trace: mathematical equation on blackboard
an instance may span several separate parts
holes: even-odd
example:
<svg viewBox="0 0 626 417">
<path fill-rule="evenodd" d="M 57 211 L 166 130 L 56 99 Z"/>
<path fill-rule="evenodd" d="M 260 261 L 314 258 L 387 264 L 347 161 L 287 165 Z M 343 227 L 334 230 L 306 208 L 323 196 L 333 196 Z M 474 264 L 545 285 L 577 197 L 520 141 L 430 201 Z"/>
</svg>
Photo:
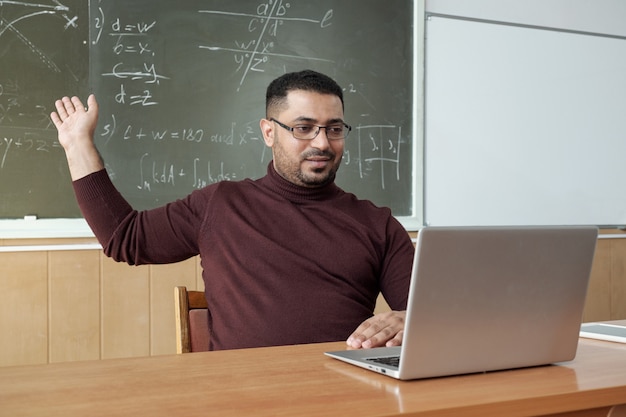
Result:
<svg viewBox="0 0 626 417">
<path fill-rule="evenodd" d="M 247 22 L 247 38 L 233 40 L 234 45 L 223 46 L 219 45 L 199 45 L 199 48 L 214 52 L 222 52 L 231 53 L 234 60 L 236 73 L 242 73 L 239 83 L 238 90 L 251 72 L 264 72 L 264 65 L 273 57 L 288 58 L 301 60 L 333 62 L 332 60 L 318 57 L 297 55 L 292 53 L 277 51 L 277 44 L 275 40 L 282 26 L 288 24 L 296 26 L 298 30 L 305 30 L 314 36 L 312 31 L 317 28 L 322 30 L 332 24 L 333 13 L 332 9 L 327 10 L 320 19 L 290 16 L 290 3 L 279 0 L 258 4 L 255 13 L 238 13 L 226 11 L 210 10 L 200 10 L 199 13 L 215 16 L 234 16 L 243 19 Z"/>
<path fill-rule="evenodd" d="M 159 129 L 142 122 L 124 120 L 120 114 L 127 112 L 124 108 L 139 107 L 166 106 L 167 102 L 160 91 L 168 88 L 167 84 L 187 75 L 178 67 L 175 72 L 166 72 L 161 57 L 167 54 L 163 39 L 168 32 L 161 23 L 159 16 L 144 15 L 142 19 L 127 19 L 118 13 L 108 16 L 101 0 L 94 17 L 95 34 L 92 44 L 107 43 L 109 67 L 103 68 L 100 76 L 111 81 L 113 87 L 111 113 L 103 115 L 99 134 L 103 146 L 116 142 L 126 142 L 136 147 L 150 142 L 149 151 L 139 154 L 134 171 L 136 188 L 149 193 L 157 187 L 178 187 L 180 183 L 197 188 L 216 181 L 242 179 L 248 170 L 241 168 L 239 160 L 212 158 L 211 150 L 218 146 L 229 147 L 246 147 L 258 155 L 257 162 L 261 168 L 269 161 L 269 151 L 265 149 L 259 128 L 250 123 L 232 122 L 227 131 L 213 131 L 210 127 L 193 125 L 176 128 Z M 314 62 L 335 63 L 331 57 L 289 52 L 289 45 L 281 44 L 281 31 L 307 31 L 314 37 L 316 31 L 324 31 L 336 24 L 333 8 L 317 10 L 306 15 L 298 14 L 289 1 L 271 0 L 258 3 L 247 10 L 198 9 L 196 18 L 208 27 L 227 25 L 240 27 L 234 38 L 196 39 L 197 60 L 224 61 L 232 74 L 238 76 L 234 91 L 239 92 L 255 73 L 264 73 L 271 60 L 297 60 L 305 63 Z M 401 128 L 394 125 L 355 125 L 355 134 L 347 141 L 343 164 L 357 170 L 359 178 L 370 181 L 375 172 L 380 172 L 378 186 L 384 190 L 388 181 L 400 181 L 400 150 L 403 142 Z M 172 143 L 198 144 L 198 151 L 191 151 L 189 155 L 203 155 L 203 157 L 169 157 L 166 149 L 171 149 Z M 352 83 L 345 93 L 358 95 L 358 89 Z M 115 178 L 115 168 L 111 165 L 108 169 Z M 392 178 L 387 178 L 384 172 L 393 172 Z M 394 165 L 394 169 L 385 169 L 384 165 Z M 157 151 L 159 143 L 163 145 L 163 151 Z"/>
<path fill-rule="evenodd" d="M 236 169 L 230 168 L 233 162 L 204 160 L 207 158 L 192 157 L 174 162 L 165 152 L 160 154 L 143 153 L 137 164 L 138 179 L 137 188 L 149 192 L 156 186 L 166 185 L 172 187 L 184 182 L 185 187 L 201 188 L 209 184 L 225 180 L 234 180 L 243 179 Z M 402 146 L 402 135 L 401 128 L 393 125 L 378 125 L 374 126 L 356 126 L 356 137 L 347 140 L 356 139 L 356 146 L 345 146 L 356 150 L 344 149 L 343 165 L 356 167 L 361 179 L 369 178 L 373 171 L 381 173 L 378 185 L 384 191 L 387 181 L 400 181 L 400 153 Z M 220 145 L 229 147 L 246 146 L 252 143 L 262 146 L 260 135 L 249 126 L 239 132 L 235 131 L 237 125 L 232 123 L 233 131 L 222 134 L 216 133 L 206 136 L 202 129 L 163 130 L 152 131 L 141 128 L 134 130 L 131 125 L 127 126 L 122 140 L 137 143 L 144 141 L 158 142 L 165 141 L 191 144 L 210 143 L 213 147 Z M 384 165 L 393 165 L 393 178 L 386 178 Z M 114 178 L 114 170 L 109 166 L 109 171 Z M 267 155 L 261 154 L 262 163 Z"/>
<path fill-rule="evenodd" d="M 253 13 L 241 13 L 213 10 L 197 10 L 199 14 L 206 15 L 208 19 L 217 19 L 224 16 L 230 17 L 235 16 L 246 21 L 247 39 L 234 39 L 230 45 L 199 44 L 197 48 L 215 53 L 220 52 L 232 54 L 234 73 L 242 73 L 237 90 L 242 86 L 249 75 L 254 72 L 264 72 L 263 65 L 273 57 L 282 58 L 291 58 L 306 61 L 322 61 L 332 63 L 333 60 L 320 57 L 298 55 L 291 53 L 277 51 L 277 44 L 275 40 L 281 27 L 286 24 L 298 25 L 299 30 L 309 30 L 312 25 L 322 30 L 332 24 L 333 10 L 329 8 L 319 19 L 290 16 L 289 10 L 292 4 L 279 0 L 259 4 Z M 120 83 L 119 91 L 115 93 L 115 100 L 121 104 L 148 106 L 158 104 L 154 97 L 153 89 L 158 87 L 161 81 L 171 78 L 160 73 L 154 59 L 158 57 L 150 37 L 155 30 L 158 23 L 154 20 L 135 22 L 123 22 L 120 17 L 107 17 L 102 7 L 98 7 L 94 21 L 96 35 L 93 44 L 98 44 L 103 37 L 111 37 L 114 41 L 111 52 L 120 57 L 120 61 L 114 64 L 110 71 L 100 74 L 104 77 L 114 77 L 122 81 L 130 81 L 141 86 L 129 94 L 124 83 Z"/>
</svg>

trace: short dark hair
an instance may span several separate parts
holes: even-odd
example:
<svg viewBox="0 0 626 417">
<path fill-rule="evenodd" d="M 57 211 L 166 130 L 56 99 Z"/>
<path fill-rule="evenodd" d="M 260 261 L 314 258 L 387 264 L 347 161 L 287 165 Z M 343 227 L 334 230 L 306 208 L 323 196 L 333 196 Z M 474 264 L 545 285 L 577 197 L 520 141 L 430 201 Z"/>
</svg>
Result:
<svg viewBox="0 0 626 417">
<path fill-rule="evenodd" d="M 343 110 L 344 103 L 343 98 L 343 90 L 333 79 L 321 73 L 311 70 L 303 70 L 303 71 L 287 73 L 277 78 L 270 83 L 266 91 L 266 116 L 270 117 L 270 112 L 274 111 L 284 104 L 288 93 L 293 90 L 301 90 L 334 95 L 340 98 Z"/>
</svg>

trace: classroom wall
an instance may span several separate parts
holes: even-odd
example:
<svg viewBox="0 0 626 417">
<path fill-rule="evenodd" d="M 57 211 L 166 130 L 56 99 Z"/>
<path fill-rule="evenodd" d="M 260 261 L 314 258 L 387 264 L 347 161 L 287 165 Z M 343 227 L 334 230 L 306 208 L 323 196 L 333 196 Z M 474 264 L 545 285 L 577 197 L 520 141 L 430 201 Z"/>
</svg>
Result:
<svg viewBox="0 0 626 417">
<path fill-rule="evenodd" d="M 132 266 L 115 262 L 104 256 L 100 250 L 0 252 L 0 366 L 4 366 L 168 354 L 175 354 L 174 305 L 174 286 L 184 285 L 191 289 L 203 289 L 199 257 L 172 265 Z M 626 319 L 626 239 L 599 239 L 583 321 Z M 29 239 L 0 239 L 0 246 L 96 243 L 93 239 Z M 379 303 L 378 312 L 389 308 L 383 303 Z M 609 230 L 602 233 L 625 233 L 615 230 Z"/>
</svg>

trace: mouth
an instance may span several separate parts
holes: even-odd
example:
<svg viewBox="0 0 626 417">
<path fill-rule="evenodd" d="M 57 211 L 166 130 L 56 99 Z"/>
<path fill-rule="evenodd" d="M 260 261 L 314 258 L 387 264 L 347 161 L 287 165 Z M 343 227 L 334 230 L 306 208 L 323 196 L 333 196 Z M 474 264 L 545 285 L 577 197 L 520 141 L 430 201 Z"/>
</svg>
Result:
<svg viewBox="0 0 626 417">
<path fill-rule="evenodd" d="M 305 161 L 309 164 L 315 169 L 325 168 L 332 160 L 331 158 L 323 156 L 313 156 L 305 159 Z"/>
</svg>

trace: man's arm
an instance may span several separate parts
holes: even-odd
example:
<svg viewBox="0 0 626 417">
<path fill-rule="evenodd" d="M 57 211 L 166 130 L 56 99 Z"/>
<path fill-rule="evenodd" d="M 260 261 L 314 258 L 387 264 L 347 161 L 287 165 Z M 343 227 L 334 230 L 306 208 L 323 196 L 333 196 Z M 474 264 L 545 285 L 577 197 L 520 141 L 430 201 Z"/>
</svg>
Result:
<svg viewBox="0 0 626 417">
<path fill-rule="evenodd" d="M 140 212 L 134 210 L 112 183 L 104 168 L 104 163 L 94 143 L 94 133 L 98 118 L 98 105 L 94 95 L 89 95 L 86 109 L 78 97 L 65 97 L 55 102 L 56 112 L 51 112 L 51 118 L 58 131 L 59 141 L 65 151 L 78 203 L 85 219 L 102 245 L 105 254 L 118 261 L 123 261 L 133 265 L 152 263 L 171 263 L 186 259 L 198 253 L 196 237 L 200 219 L 197 212 L 190 208 L 191 198 L 154 209 Z"/>
<path fill-rule="evenodd" d="M 403 343 L 403 335 L 413 259 L 415 250 L 407 232 L 397 220 L 390 215 L 387 230 L 387 244 L 388 249 L 382 266 L 381 283 L 381 291 L 392 311 L 376 314 L 359 325 L 346 341 L 348 348 L 365 348 L 399 346 Z"/>
<path fill-rule="evenodd" d="M 72 180 L 77 180 L 97 171 L 104 169 L 104 163 L 94 143 L 94 133 L 98 118 L 98 104 L 93 94 L 88 97 L 86 108 L 78 97 L 65 97 L 55 102 L 56 112 L 51 112 L 51 119 L 58 131 L 59 142 L 65 151 Z"/>
</svg>

